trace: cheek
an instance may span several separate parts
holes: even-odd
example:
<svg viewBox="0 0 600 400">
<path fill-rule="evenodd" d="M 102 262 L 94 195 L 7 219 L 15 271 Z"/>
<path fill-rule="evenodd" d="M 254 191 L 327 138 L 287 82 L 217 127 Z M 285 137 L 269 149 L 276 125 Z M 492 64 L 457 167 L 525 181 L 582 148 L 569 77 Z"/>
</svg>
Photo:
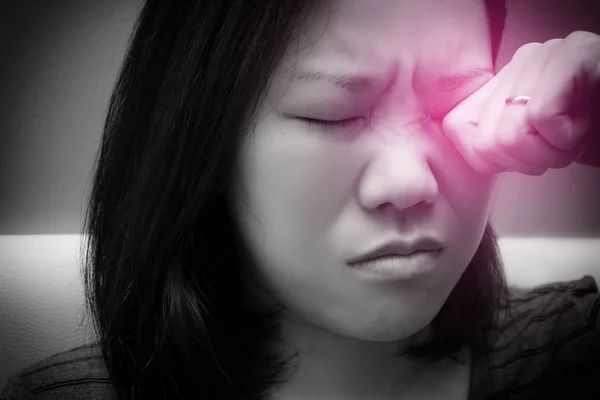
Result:
<svg viewBox="0 0 600 400">
<path fill-rule="evenodd" d="M 430 167 L 437 180 L 440 192 L 452 208 L 456 216 L 462 221 L 477 221 L 486 220 L 491 206 L 493 193 L 497 179 L 497 175 L 483 175 L 476 172 L 462 157 L 453 145 L 440 130 L 435 135 L 435 140 L 430 159 Z"/>
<path fill-rule="evenodd" d="M 493 203 L 493 195 L 497 180 L 497 175 L 480 175 L 472 169 L 448 141 L 440 140 L 438 149 L 439 153 L 431 158 L 431 168 L 436 177 L 440 193 L 440 207 L 448 217 L 447 231 L 452 241 L 452 254 L 448 254 L 450 263 L 466 267 L 477 249 L 488 221 Z"/>
<path fill-rule="evenodd" d="M 484 177 L 472 171 L 450 177 L 453 183 L 447 193 L 446 198 L 453 210 L 455 217 L 455 234 L 451 235 L 456 241 L 453 246 L 455 254 L 451 257 L 456 264 L 466 267 L 474 255 L 480 243 L 491 213 L 493 190 L 497 179 L 493 176 Z"/>
<path fill-rule="evenodd" d="M 238 210 L 241 214 L 240 223 L 242 233 L 254 254 L 255 260 L 265 279 L 275 288 L 303 287 L 305 292 L 307 286 L 314 285 L 314 276 L 322 273 L 324 261 L 331 257 L 328 236 L 352 195 L 353 186 L 359 170 L 358 164 L 347 145 L 326 140 L 322 134 L 311 134 L 299 127 L 292 126 L 285 131 L 274 126 L 258 129 L 244 152 L 240 168 L 238 186 L 244 190 L 237 195 Z"/>
<path fill-rule="evenodd" d="M 276 125 L 263 127 L 254 137 L 252 144 L 245 153 L 242 166 L 242 181 L 246 189 L 247 200 L 256 216 L 273 228 L 272 234 L 278 235 L 280 230 L 289 231 L 293 229 L 298 237 L 311 236 L 316 232 L 320 232 L 334 221 L 352 195 L 354 180 L 359 168 L 347 143 L 326 140 L 322 133 L 310 133 L 290 123 L 287 128 L 280 128 Z"/>
<path fill-rule="evenodd" d="M 444 182 L 443 186 L 444 194 L 459 219 L 465 221 L 475 221 L 487 219 L 492 203 L 492 197 L 496 179 L 494 176 L 483 176 L 478 174 L 471 170 L 463 171 L 459 171 L 453 168 L 448 168 L 443 172 L 444 176 L 440 180 Z"/>
</svg>

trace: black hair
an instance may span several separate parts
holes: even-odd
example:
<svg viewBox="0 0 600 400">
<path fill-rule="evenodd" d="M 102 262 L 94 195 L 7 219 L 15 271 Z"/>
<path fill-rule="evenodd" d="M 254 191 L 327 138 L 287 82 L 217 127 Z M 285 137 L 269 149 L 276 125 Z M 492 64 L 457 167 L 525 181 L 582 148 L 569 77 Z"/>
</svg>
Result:
<svg viewBox="0 0 600 400">
<path fill-rule="evenodd" d="M 190 398 L 263 399 L 274 384 L 283 380 L 291 359 L 283 359 L 273 346 L 279 340 L 280 310 L 260 311 L 253 307 L 245 276 L 249 259 L 228 207 L 227 195 L 245 129 L 253 124 L 271 74 L 301 24 L 321 2 L 289 0 L 238 0 L 172 1 L 147 0 L 137 20 L 109 104 L 103 135 L 93 172 L 93 182 L 85 212 L 82 272 L 86 299 L 86 317 L 92 321 L 109 377 L 119 399 Z M 429 339 L 406 350 L 408 355 L 423 359 L 442 359 L 469 345 L 478 354 L 486 354 L 486 332 L 494 326 L 494 310 L 507 293 L 493 229 L 488 225 L 477 252 L 450 297 L 432 323 Z"/>
<path fill-rule="evenodd" d="M 507 7 L 506 6 L 506 0 L 485 0 L 486 13 L 491 40 L 491 45 L 492 59 L 495 67 L 497 70 L 497 65 L 500 48 L 502 42 L 502 38 L 506 22 Z"/>
</svg>

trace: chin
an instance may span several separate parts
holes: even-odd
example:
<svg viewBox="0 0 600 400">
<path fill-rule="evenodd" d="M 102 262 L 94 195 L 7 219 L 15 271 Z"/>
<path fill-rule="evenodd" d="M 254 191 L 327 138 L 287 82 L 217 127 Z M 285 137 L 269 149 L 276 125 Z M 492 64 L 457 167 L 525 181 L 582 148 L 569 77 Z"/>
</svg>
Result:
<svg viewBox="0 0 600 400">
<path fill-rule="evenodd" d="M 360 340 L 375 342 L 395 342 L 414 338 L 415 336 L 419 336 L 428 331 L 429 325 L 439 310 L 432 312 L 422 313 L 407 320 L 408 318 L 397 319 L 390 319 L 386 322 L 381 322 L 377 323 L 373 322 L 367 325 L 357 326 L 347 326 L 343 329 L 337 329 L 338 334 Z"/>
</svg>

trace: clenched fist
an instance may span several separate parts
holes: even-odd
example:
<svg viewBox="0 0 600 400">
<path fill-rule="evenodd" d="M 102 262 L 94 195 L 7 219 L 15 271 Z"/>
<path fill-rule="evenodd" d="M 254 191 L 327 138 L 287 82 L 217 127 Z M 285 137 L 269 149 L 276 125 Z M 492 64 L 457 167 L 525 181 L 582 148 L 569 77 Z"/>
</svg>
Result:
<svg viewBox="0 0 600 400">
<path fill-rule="evenodd" d="M 512 171 L 530 175 L 541 175 L 550 168 L 562 168 L 574 162 L 600 167 L 600 36 L 589 32 L 577 31 L 562 39 L 554 39 L 543 43 L 529 43 L 519 48 L 512 59 L 497 75 L 448 113 L 442 123 L 444 133 L 475 171 L 485 174 Z M 527 96 L 529 101 L 510 104 L 505 102 L 512 96 Z"/>
</svg>

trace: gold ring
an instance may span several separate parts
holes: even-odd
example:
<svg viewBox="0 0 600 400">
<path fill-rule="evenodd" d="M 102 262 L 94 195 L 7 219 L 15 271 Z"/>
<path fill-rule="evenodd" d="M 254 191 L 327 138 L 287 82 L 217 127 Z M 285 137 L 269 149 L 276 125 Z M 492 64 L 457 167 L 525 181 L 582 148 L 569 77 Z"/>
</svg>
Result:
<svg viewBox="0 0 600 400">
<path fill-rule="evenodd" d="M 527 104 L 530 99 L 530 97 L 529 96 L 521 95 L 514 95 L 516 96 L 512 96 L 508 97 L 505 101 L 505 104 L 509 105 L 514 104 Z"/>
</svg>

